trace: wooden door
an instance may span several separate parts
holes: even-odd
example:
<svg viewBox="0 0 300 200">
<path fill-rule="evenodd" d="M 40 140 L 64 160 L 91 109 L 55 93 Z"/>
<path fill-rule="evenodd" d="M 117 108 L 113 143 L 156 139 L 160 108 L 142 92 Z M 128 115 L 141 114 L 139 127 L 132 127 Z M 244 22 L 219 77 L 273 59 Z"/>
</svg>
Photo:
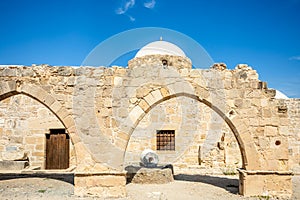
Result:
<svg viewBox="0 0 300 200">
<path fill-rule="evenodd" d="M 65 129 L 50 129 L 50 134 L 46 134 L 46 169 L 67 169 L 69 166 L 69 138 L 68 134 L 65 133 Z"/>
</svg>

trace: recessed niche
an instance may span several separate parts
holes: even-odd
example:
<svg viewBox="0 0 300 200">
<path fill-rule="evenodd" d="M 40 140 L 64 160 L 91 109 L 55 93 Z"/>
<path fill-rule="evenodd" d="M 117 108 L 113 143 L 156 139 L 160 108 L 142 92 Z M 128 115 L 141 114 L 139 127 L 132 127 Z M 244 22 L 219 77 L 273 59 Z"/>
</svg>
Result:
<svg viewBox="0 0 300 200">
<path fill-rule="evenodd" d="M 282 106 L 278 106 L 278 113 L 287 113 L 288 110 L 287 106 L 283 105 Z"/>
<path fill-rule="evenodd" d="M 165 59 L 163 59 L 162 62 L 163 66 L 168 66 L 168 61 Z"/>
<path fill-rule="evenodd" d="M 236 113 L 234 110 L 230 110 L 228 114 L 229 117 L 231 117 L 237 114 Z"/>
<path fill-rule="evenodd" d="M 279 146 L 281 143 L 281 141 L 280 140 L 276 140 L 275 143 L 275 145 Z"/>
</svg>

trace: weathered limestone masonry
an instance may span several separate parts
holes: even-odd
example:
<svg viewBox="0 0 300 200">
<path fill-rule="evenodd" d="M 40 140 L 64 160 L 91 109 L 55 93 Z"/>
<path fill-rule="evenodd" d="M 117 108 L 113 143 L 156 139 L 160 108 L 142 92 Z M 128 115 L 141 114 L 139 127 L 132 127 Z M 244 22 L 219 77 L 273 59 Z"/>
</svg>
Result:
<svg viewBox="0 0 300 200">
<path fill-rule="evenodd" d="M 126 197 L 126 175 L 124 168 L 128 165 L 138 162 L 138 156 L 146 148 L 156 149 L 156 130 L 175 130 L 176 150 L 167 152 L 158 151 L 162 162 L 172 164 L 179 169 L 198 166 L 207 169 L 212 168 L 216 169 L 240 166 L 240 193 L 247 196 L 258 195 L 291 196 L 292 190 L 292 171 L 299 173 L 300 103 L 299 99 L 282 100 L 274 99 L 275 90 L 269 89 L 258 78 L 257 72 L 247 65 L 239 65 L 233 70 L 227 70 L 225 64 L 216 64 L 210 69 L 192 69 L 191 61 L 187 58 L 168 55 L 150 55 L 130 60 L 127 68 L 119 67 L 60 67 L 44 65 L 32 66 L 4 66 L 0 68 L 0 160 L 14 159 L 27 151 L 32 165 L 40 165 L 43 169 L 45 152 L 45 134 L 52 128 L 65 128 L 71 139 L 71 165 L 75 165 L 75 195 L 91 195 L 107 197 Z"/>
</svg>

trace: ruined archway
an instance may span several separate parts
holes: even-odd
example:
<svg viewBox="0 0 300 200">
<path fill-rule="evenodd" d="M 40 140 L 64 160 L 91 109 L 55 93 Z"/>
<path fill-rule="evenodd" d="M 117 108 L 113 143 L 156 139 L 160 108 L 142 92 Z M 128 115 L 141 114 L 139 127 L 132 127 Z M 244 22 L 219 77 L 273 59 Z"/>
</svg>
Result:
<svg viewBox="0 0 300 200">
<path fill-rule="evenodd" d="M 9 81 L 5 82 L 0 82 L 0 101 L 13 96 L 21 94 L 36 100 L 37 101 L 55 115 L 56 117 L 63 125 L 70 138 L 75 151 L 74 155 L 76 163 L 77 169 L 79 165 L 82 166 L 85 159 L 89 159 L 91 156 L 86 150 L 80 138 L 77 136 L 75 124 L 73 118 L 69 113 L 67 109 L 64 108 L 62 104 L 58 101 L 50 94 L 38 86 L 30 84 L 21 84 L 17 81 Z"/>
<path fill-rule="evenodd" d="M 137 126 L 147 113 L 156 106 L 165 101 L 174 98 L 181 97 L 181 96 L 190 98 L 204 104 L 209 107 L 215 112 L 224 120 L 231 130 L 235 137 L 239 146 L 242 158 L 242 163 L 243 169 L 255 169 L 255 166 L 257 166 L 257 163 L 253 163 L 248 161 L 247 157 L 250 153 L 252 158 L 258 158 L 257 153 L 254 146 L 252 142 L 251 136 L 245 125 L 238 115 L 236 115 L 231 119 L 222 111 L 217 107 L 207 100 L 206 99 L 202 99 L 198 96 L 194 94 L 186 93 L 178 93 L 166 96 L 156 100 L 155 102 L 150 105 L 148 105 L 146 109 L 142 109 L 142 105 L 138 105 L 140 110 L 145 110 L 136 117 L 137 118 L 129 132 L 130 137 Z M 258 159 L 251 159 L 251 161 L 258 161 Z M 127 142 L 126 150 L 128 145 L 129 139 Z M 125 155 L 126 149 L 123 154 Z M 130 118 L 130 113 L 129 116 Z"/>
<path fill-rule="evenodd" d="M 144 103 L 136 105 L 135 111 L 136 122 L 135 120 L 129 133 L 129 138 L 127 142 L 126 148 L 124 152 L 123 162 L 125 162 L 125 157 L 127 149 L 129 144 L 130 138 L 135 129 L 141 121 L 146 115 L 148 113 L 155 107 L 164 102 L 168 100 L 180 97 L 184 97 L 188 98 L 193 99 L 208 107 L 220 116 L 228 126 L 232 132 L 238 144 L 240 150 L 242 161 L 242 170 L 246 171 L 249 170 L 254 170 L 258 168 L 259 164 L 258 154 L 257 154 L 252 137 L 245 124 L 241 118 L 235 113 L 230 112 L 226 114 L 219 108 L 206 99 L 202 99 L 197 95 L 183 92 L 182 93 L 178 93 L 170 95 L 167 95 L 161 98 L 154 100 L 152 104 L 148 104 L 145 109 Z M 239 179 L 239 189 L 241 194 L 246 194 L 245 189 L 246 185 L 245 181 L 244 174 Z M 141 112 L 137 112 L 137 110 L 141 110 Z M 250 154 L 251 159 L 248 158 Z M 129 117 L 132 115 L 129 113 Z M 154 97 L 156 95 L 151 95 Z M 139 115 L 136 114 L 139 113 Z"/>
<path fill-rule="evenodd" d="M 74 146 L 71 141 L 70 137 L 61 121 L 45 106 L 35 99 L 27 95 L 19 93 L 19 94 L 11 95 L 1 101 L 1 136 L 2 144 L 6 144 L 1 152 L 1 159 L 6 160 L 11 160 L 22 159 L 29 162 L 30 169 L 38 169 L 42 170 L 53 169 L 73 169 L 76 165 L 76 159 Z"/>
<path fill-rule="evenodd" d="M 70 142 L 69 135 L 65 132 L 65 128 L 59 120 L 51 111 L 38 101 L 24 94 L 16 94 L 4 99 L 0 103 L 0 126 L 1 132 L 0 136 L 1 140 L 1 152 L 0 159 L 5 161 L 18 160 L 28 161 L 31 169 L 65 169 L 76 166 L 75 152 L 74 147 Z M 60 130 L 59 134 L 53 134 L 53 130 Z M 50 144 L 50 135 L 52 139 Z"/>
</svg>

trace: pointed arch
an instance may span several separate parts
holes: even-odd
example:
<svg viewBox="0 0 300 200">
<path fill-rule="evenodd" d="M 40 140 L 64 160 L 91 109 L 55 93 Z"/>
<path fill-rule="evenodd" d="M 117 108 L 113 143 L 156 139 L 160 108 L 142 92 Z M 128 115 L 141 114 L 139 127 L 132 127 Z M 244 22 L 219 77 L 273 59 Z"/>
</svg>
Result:
<svg viewBox="0 0 300 200">
<path fill-rule="evenodd" d="M 132 109 L 131 113 L 127 117 L 136 116 L 131 119 L 135 119 L 132 123 L 131 127 L 128 133 L 129 138 L 126 145 L 123 158 L 124 160 L 125 155 L 129 142 L 129 140 L 133 132 L 143 118 L 148 113 L 155 107 L 161 103 L 165 101 L 173 98 L 182 97 L 187 97 L 195 100 L 199 102 L 204 104 L 209 107 L 219 115 L 225 122 L 229 127 L 233 133 L 237 141 L 241 153 L 242 161 L 242 165 L 243 169 L 251 170 L 252 169 L 256 169 L 259 164 L 259 161 L 256 149 L 255 148 L 254 142 L 251 137 L 250 133 L 246 125 L 241 118 L 237 115 L 231 120 L 221 109 L 214 105 L 209 101 L 205 99 L 202 99 L 197 95 L 184 92 L 180 93 L 176 93 L 171 95 L 163 96 L 159 99 L 152 100 L 151 102 L 146 102 L 148 103 L 147 108 L 143 107 L 142 103 L 136 106 L 136 108 Z M 251 164 L 248 158 L 251 154 Z M 131 120 L 126 120 L 129 121 Z"/>
<path fill-rule="evenodd" d="M 36 100 L 43 105 L 56 116 L 58 120 L 62 123 L 65 128 L 71 139 L 72 144 L 74 145 L 75 153 L 76 165 L 79 162 L 78 157 L 78 149 L 76 144 L 81 143 L 81 139 L 77 136 L 75 127 L 75 123 L 72 117 L 59 101 L 54 97 L 46 91 L 36 85 L 28 84 L 20 86 L 17 81 L 9 81 L 5 82 L 0 82 L 0 101 L 13 96 L 21 94 L 29 97 Z"/>
</svg>

